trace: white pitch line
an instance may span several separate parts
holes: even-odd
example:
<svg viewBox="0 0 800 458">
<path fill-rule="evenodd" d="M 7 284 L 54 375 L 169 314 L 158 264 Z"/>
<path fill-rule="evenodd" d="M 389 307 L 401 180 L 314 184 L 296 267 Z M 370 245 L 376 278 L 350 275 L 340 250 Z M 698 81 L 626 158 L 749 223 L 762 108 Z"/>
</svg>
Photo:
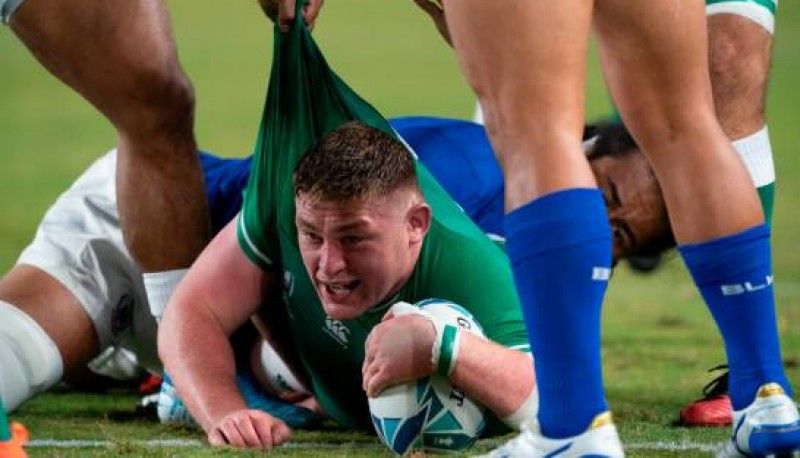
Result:
<svg viewBox="0 0 800 458">
<path fill-rule="evenodd" d="M 111 448 L 118 445 L 129 444 L 135 446 L 147 448 L 172 447 L 179 448 L 194 448 L 206 446 L 204 441 L 188 439 L 161 439 L 163 440 L 128 441 L 82 440 L 30 440 L 25 447 L 36 448 L 50 447 L 55 448 Z M 658 442 L 640 442 L 624 444 L 626 449 L 637 450 L 682 451 L 690 451 L 713 452 L 719 448 L 719 443 L 691 442 L 660 441 Z M 361 449 L 380 448 L 377 443 L 346 443 L 298 442 L 289 442 L 280 447 L 291 449 L 332 449 L 344 446 Z"/>
<path fill-rule="evenodd" d="M 56 440 L 44 439 L 42 440 L 31 440 L 26 443 L 24 447 L 37 448 L 47 447 L 58 448 L 110 448 L 116 445 L 129 444 L 137 446 L 150 448 L 163 447 L 199 447 L 205 444 L 199 440 L 181 439 L 147 440 L 145 441 L 121 441 L 117 442 L 101 440 Z"/>
<path fill-rule="evenodd" d="M 203 447 L 207 445 L 205 441 L 185 439 L 141 440 L 119 441 L 95 440 L 52 440 L 45 439 L 41 440 L 30 440 L 25 445 L 26 448 L 41 448 L 45 447 L 58 448 L 110 448 L 121 445 L 131 445 L 146 448 L 173 447 L 178 448 L 194 448 Z M 375 443 L 357 443 L 343 442 L 339 443 L 305 442 L 289 442 L 279 446 L 282 448 L 292 449 L 339 448 L 345 446 L 351 448 L 380 448 L 379 444 Z"/>
<path fill-rule="evenodd" d="M 664 442 L 658 441 L 660 442 L 650 442 L 628 443 L 624 444 L 625 449 L 642 450 L 679 451 L 692 451 L 715 452 L 720 448 L 721 443 L 687 442 L 668 441 Z"/>
</svg>

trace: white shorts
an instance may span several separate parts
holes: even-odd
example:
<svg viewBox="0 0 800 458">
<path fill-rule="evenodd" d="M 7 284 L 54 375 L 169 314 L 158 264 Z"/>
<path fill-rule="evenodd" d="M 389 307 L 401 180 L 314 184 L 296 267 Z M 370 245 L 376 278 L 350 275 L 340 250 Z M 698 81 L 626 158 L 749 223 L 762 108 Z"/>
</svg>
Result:
<svg viewBox="0 0 800 458">
<path fill-rule="evenodd" d="M 38 228 L 35 238 L 19 257 L 18 263 L 37 267 L 55 278 L 75 296 L 91 319 L 99 339 L 101 352 L 113 345 L 134 352 L 140 365 L 154 372 L 161 372 L 161 364 L 157 356 L 156 337 L 157 325 L 149 310 L 141 273 L 124 245 L 117 212 L 115 187 L 116 165 L 116 150 L 112 150 L 92 164 L 48 210 Z"/>
<path fill-rule="evenodd" d="M 775 15 L 779 0 L 706 0 L 706 15 L 711 16 L 717 14 L 733 14 L 738 15 L 753 21 L 761 26 L 774 36 Z"/>
</svg>

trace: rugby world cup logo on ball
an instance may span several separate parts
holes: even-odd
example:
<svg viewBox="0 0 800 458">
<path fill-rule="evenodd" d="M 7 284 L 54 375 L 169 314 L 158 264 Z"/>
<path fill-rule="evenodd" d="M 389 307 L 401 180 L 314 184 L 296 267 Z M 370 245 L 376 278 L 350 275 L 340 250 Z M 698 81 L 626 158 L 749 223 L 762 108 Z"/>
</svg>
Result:
<svg viewBox="0 0 800 458">
<path fill-rule="evenodd" d="M 389 388 L 376 397 L 368 399 L 373 424 L 381 441 L 395 453 L 402 455 L 413 449 L 445 451 L 462 450 L 472 445 L 479 437 L 485 426 L 484 407 L 467 398 L 461 390 L 451 384 L 447 377 L 438 375 Z M 482 328 L 467 310 L 452 302 L 439 299 L 428 299 L 413 305 L 423 314 L 427 314 L 441 325 L 456 326 L 460 332 L 469 332 L 485 338 Z"/>
</svg>

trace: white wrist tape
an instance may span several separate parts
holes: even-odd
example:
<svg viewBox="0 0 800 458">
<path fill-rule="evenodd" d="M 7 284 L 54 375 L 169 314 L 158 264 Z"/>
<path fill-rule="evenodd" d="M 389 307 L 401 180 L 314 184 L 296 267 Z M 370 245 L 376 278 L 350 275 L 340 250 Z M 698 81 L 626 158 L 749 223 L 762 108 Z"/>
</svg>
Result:
<svg viewBox="0 0 800 458">
<path fill-rule="evenodd" d="M 397 302 L 390 309 L 395 316 L 411 314 L 417 315 L 426 319 L 432 323 L 435 329 L 436 335 L 432 346 L 431 355 L 432 366 L 438 374 L 446 377 L 451 374 L 455 366 L 460 345 L 460 331 L 458 327 L 444 323 L 436 319 L 427 312 L 414 305 L 404 302 Z"/>
<path fill-rule="evenodd" d="M 447 377 L 453 372 L 460 347 L 461 337 L 460 328 L 449 324 L 445 324 L 433 319 L 432 322 L 436 330 L 436 337 L 432 349 L 432 365 L 439 375 Z"/>
</svg>

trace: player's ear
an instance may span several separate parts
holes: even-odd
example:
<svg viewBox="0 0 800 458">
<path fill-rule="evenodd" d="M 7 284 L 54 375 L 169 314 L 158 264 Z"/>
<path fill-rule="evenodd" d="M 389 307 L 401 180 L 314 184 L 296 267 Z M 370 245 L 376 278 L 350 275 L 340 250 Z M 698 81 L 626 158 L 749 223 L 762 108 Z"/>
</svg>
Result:
<svg viewBox="0 0 800 458">
<path fill-rule="evenodd" d="M 432 217 L 432 212 L 430 207 L 425 201 L 414 204 L 409 210 L 407 216 L 407 222 L 410 233 L 410 242 L 415 243 L 421 242 L 429 229 Z"/>
</svg>

